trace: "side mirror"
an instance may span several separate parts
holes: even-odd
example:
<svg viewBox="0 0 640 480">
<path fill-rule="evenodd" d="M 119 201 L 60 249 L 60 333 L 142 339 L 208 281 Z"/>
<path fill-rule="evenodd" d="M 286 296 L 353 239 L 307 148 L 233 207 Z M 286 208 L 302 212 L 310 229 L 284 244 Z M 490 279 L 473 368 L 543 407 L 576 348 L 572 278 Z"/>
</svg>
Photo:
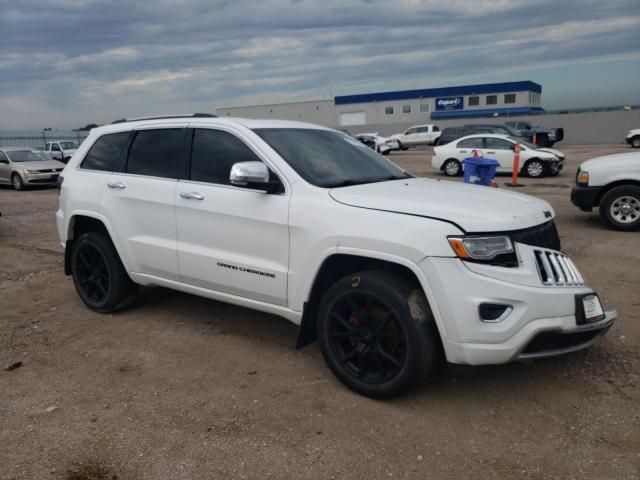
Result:
<svg viewBox="0 0 640 480">
<path fill-rule="evenodd" d="M 279 187 L 279 182 L 269 182 L 269 171 L 267 167 L 264 163 L 257 161 L 250 161 L 236 163 L 232 166 L 229 179 L 231 184 L 235 186 L 246 188 L 266 191 L 268 193 L 274 193 Z"/>
</svg>

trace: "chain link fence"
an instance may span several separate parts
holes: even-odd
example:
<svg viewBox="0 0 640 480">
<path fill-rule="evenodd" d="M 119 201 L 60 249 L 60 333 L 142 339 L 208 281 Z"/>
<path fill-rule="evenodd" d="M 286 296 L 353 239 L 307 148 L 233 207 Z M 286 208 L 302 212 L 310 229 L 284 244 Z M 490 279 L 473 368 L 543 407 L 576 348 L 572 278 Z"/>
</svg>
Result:
<svg viewBox="0 0 640 480">
<path fill-rule="evenodd" d="M 36 149 L 44 149 L 46 143 L 50 141 L 74 141 L 80 144 L 88 135 L 89 131 L 53 130 L 26 130 L 24 131 L 0 131 L 0 147 L 26 147 Z"/>
</svg>

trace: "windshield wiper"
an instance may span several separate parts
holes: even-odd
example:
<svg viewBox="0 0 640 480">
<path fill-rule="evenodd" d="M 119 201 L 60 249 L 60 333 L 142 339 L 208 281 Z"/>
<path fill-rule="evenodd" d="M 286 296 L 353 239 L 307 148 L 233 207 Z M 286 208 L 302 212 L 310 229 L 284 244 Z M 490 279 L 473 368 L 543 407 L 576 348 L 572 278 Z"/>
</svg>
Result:
<svg viewBox="0 0 640 480">
<path fill-rule="evenodd" d="M 376 183 L 385 181 L 398 180 L 409 178 L 413 177 L 409 174 L 404 172 L 404 175 L 391 175 L 383 177 L 378 177 L 358 179 L 350 179 L 337 182 L 333 183 L 324 184 L 320 185 L 325 188 L 334 188 L 357 185 L 371 183 Z"/>
</svg>

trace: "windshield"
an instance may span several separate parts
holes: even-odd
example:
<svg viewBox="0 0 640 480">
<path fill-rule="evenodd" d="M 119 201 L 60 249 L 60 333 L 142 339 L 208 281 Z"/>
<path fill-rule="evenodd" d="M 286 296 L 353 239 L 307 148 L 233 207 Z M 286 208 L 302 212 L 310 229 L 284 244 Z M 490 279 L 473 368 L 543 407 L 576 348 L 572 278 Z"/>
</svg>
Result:
<svg viewBox="0 0 640 480">
<path fill-rule="evenodd" d="M 22 162 L 41 161 L 50 160 L 49 156 L 42 152 L 33 150 L 17 150 L 13 151 L 9 151 L 5 152 L 8 156 L 11 161 L 16 162 Z"/>
<path fill-rule="evenodd" d="M 360 142 L 339 132 L 327 130 L 301 129 L 279 129 L 255 129 L 254 131 L 276 151 L 300 176 L 313 185 L 328 188 L 406 178 L 412 177 L 403 170 Z"/>
<path fill-rule="evenodd" d="M 508 137 L 513 141 L 519 143 L 522 147 L 522 145 L 528 148 L 528 149 L 537 150 L 539 147 L 536 145 L 528 142 L 522 139 L 522 137 L 516 137 L 510 136 L 512 137 Z"/>
<path fill-rule="evenodd" d="M 67 149 L 73 149 L 77 148 L 77 144 L 75 142 L 71 141 L 66 141 L 62 142 L 59 142 L 61 148 L 66 150 Z"/>
</svg>

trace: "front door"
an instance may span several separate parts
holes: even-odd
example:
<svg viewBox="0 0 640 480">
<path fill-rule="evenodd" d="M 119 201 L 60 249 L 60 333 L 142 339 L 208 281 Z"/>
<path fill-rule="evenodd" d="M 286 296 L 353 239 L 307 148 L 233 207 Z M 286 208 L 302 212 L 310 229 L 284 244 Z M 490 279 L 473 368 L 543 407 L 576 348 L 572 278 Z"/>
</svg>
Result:
<svg viewBox="0 0 640 480">
<path fill-rule="evenodd" d="M 209 289 L 273 304 L 286 305 L 289 246 L 288 216 L 289 193 L 284 191 L 274 194 L 233 186 L 229 182 L 230 169 L 235 162 L 262 161 L 259 155 L 235 132 L 206 128 L 193 128 L 192 133 L 192 150 L 189 180 L 179 180 L 175 196 L 180 274 L 183 282 Z"/>
<path fill-rule="evenodd" d="M 504 139 L 492 137 L 486 137 L 485 140 L 484 156 L 487 158 L 491 158 L 496 160 L 500 163 L 500 167 L 498 167 L 498 171 L 507 172 L 511 172 L 513 168 L 514 154 L 514 149 L 513 151 L 514 144 Z"/>
</svg>

